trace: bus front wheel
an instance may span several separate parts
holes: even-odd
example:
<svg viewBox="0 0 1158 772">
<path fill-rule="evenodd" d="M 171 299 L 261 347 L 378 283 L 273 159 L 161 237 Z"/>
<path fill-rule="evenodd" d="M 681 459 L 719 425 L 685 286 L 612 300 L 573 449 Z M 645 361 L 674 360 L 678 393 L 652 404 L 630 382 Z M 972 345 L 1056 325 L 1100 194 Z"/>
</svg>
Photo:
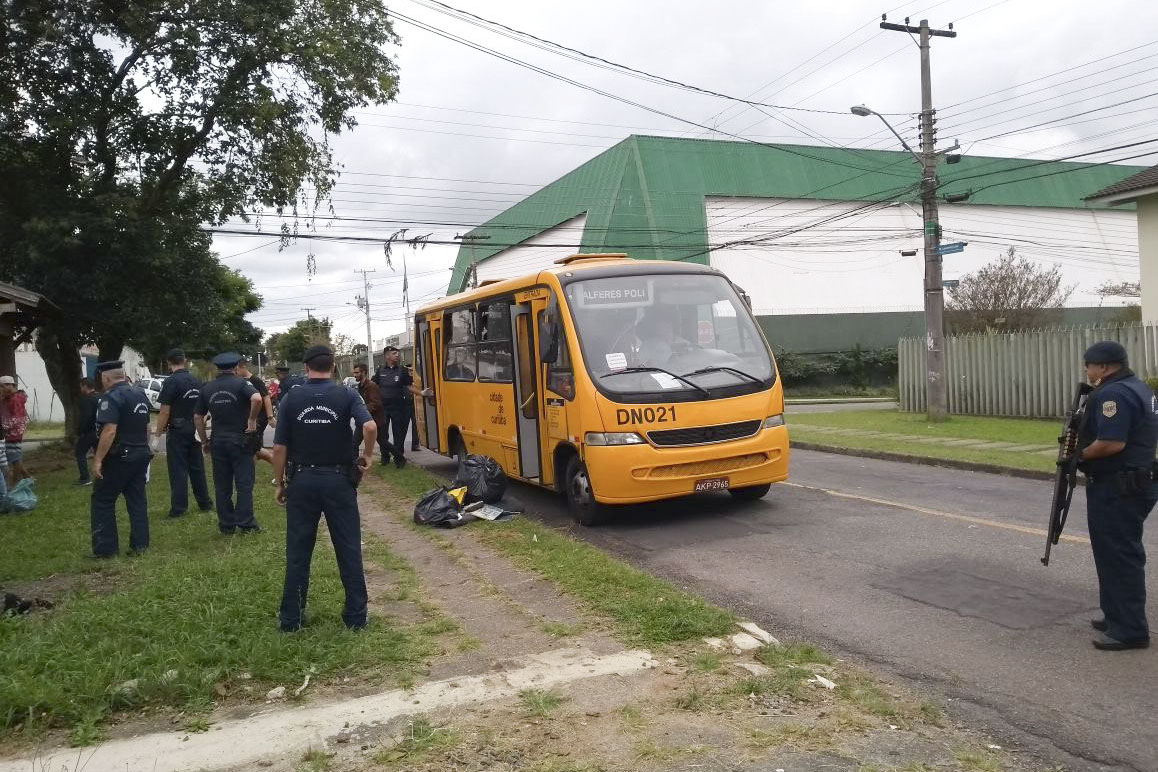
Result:
<svg viewBox="0 0 1158 772">
<path fill-rule="evenodd" d="M 607 507 L 597 502 L 594 496 L 585 464 L 576 455 L 568 461 L 565 474 L 565 492 L 570 513 L 577 523 L 584 526 L 594 526 L 606 522 L 608 515 Z"/>
<path fill-rule="evenodd" d="M 729 488 L 729 492 L 735 499 L 745 501 L 754 501 L 762 498 L 770 491 L 771 483 L 735 488 Z"/>
</svg>

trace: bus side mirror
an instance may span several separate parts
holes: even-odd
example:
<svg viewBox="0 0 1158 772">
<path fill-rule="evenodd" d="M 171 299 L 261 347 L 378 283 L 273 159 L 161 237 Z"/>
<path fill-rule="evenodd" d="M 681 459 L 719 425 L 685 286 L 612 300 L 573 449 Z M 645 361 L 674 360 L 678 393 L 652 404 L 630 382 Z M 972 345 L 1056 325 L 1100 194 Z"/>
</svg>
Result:
<svg viewBox="0 0 1158 772">
<path fill-rule="evenodd" d="M 555 364 L 558 358 L 559 326 L 557 321 L 545 314 L 541 322 L 539 333 L 540 355 L 541 362 L 545 364 Z"/>
<path fill-rule="evenodd" d="M 558 360 L 560 326 L 558 321 L 559 315 L 557 299 L 552 295 L 545 310 L 540 317 L 539 336 L 540 361 L 545 364 L 555 364 Z"/>
<path fill-rule="evenodd" d="M 733 285 L 741 297 L 746 306 L 750 309 L 752 308 L 752 301 L 750 295 L 746 291 L 741 288 L 737 286 Z"/>
</svg>

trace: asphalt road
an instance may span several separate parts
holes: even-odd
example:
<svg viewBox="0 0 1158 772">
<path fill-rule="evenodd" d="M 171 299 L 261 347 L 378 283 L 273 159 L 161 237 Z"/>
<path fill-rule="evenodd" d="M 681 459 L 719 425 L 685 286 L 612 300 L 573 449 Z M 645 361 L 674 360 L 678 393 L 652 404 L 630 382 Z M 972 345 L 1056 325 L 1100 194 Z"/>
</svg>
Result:
<svg viewBox="0 0 1158 772">
<path fill-rule="evenodd" d="M 725 493 L 621 510 L 613 523 L 596 529 L 571 528 L 575 534 L 647 570 L 669 578 L 756 621 L 784 639 L 817 642 L 890 676 L 907 680 L 947 700 L 951 714 L 983 725 L 1003 745 L 1020 749 L 1068 770 L 1158 770 L 1158 650 L 1106 653 L 1093 649 L 1087 620 L 1097 612 L 1096 581 L 1085 530 L 1083 492 L 1077 492 L 1068 535 L 1077 539 L 1055 546 L 1050 567 L 1040 565 L 1051 488 L 1044 482 L 798 450 L 793 452 L 790 482 L 778 485 L 759 503 L 736 503 Z M 535 516 L 552 525 L 570 525 L 562 501 L 545 491 L 517 485 L 514 492 Z M 453 473 L 451 462 L 422 450 L 410 457 L 438 472 Z M 1153 555 L 1157 538 L 1151 526 L 1146 542 Z M 1158 624 L 1153 591 L 1149 616 Z"/>
</svg>

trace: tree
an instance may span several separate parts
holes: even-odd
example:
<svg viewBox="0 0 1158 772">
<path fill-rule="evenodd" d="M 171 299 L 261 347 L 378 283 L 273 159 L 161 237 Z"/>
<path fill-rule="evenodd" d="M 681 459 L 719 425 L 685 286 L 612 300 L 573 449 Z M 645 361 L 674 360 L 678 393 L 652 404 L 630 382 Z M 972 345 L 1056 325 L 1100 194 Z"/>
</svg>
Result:
<svg viewBox="0 0 1158 772">
<path fill-rule="evenodd" d="M 1008 331 L 1029 329 L 1052 321 L 1074 290 L 1073 286 L 1063 287 L 1060 271 L 1056 266 L 1046 269 L 1017 254 L 1012 246 L 1004 255 L 973 273 L 965 275 L 951 290 L 948 304 L 950 325 L 959 332 L 984 331 Z"/>
<path fill-rule="evenodd" d="M 295 323 L 287 331 L 270 335 L 266 341 L 266 348 L 272 361 L 277 362 L 285 362 L 291 366 L 302 361 L 306 349 L 313 345 L 322 344 L 330 344 L 331 322 L 328 318 L 309 318 Z"/>
<path fill-rule="evenodd" d="M 39 331 L 38 348 L 70 420 L 77 400 L 78 344 L 95 341 L 103 358 L 115 357 L 128 340 L 159 351 L 161 328 L 208 347 L 255 338 L 257 332 L 241 318 L 260 301 L 241 278 L 221 267 L 210 252 L 203 226 L 268 208 L 281 213 L 324 201 L 336 177 L 326 137 L 354 126 L 353 109 L 394 98 L 397 72 L 385 48 L 396 40 L 384 6 L 376 0 L 139 0 L 135 2 L 4 0 L 0 8 L 0 277 L 48 296 L 62 311 Z"/>
<path fill-rule="evenodd" d="M 1139 298 L 1141 295 L 1140 286 L 1140 282 L 1106 282 L 1097 288 L 1096 293 L 1101 296 L 1106 297 L 1118 297 Z"/>
</svg>

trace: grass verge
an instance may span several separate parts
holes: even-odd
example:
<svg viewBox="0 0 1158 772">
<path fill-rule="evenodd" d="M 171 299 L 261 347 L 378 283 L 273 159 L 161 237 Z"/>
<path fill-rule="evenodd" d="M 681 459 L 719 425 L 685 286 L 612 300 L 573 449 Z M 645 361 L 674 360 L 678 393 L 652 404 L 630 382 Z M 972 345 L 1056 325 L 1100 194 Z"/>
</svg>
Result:
<svg viewBox="0 0 1158 772">
<path fill-rule="evenodd" d="M 66 436 L 66 427 L 64 422 L 54 422 L 30 421 L 27 426 L 24 436 L 26 440 L 34 439 L 38 440 L 43 439 L 60 439 Z"/>
<path fill-rule="evenodd" d="M 75 473 L 52 451 L 39 451 L 28 458 L 39 479 L 40 506 L 31 513 L 0 518 L 0 535 L 7 552 L 2 575 L 7 583 L 56 597 L 57 605 L 53 611 L 0 619 L 0 741 L 31 737 L 50 727 L 71 727 L 75 744 L 99 741 L 102 725 L 114 713 L 150 706 L 176 707 L 197 715 L 219 702 L 260 700 L 271 685 L 286 685 L 291 691 L 311 672 L 314 688 L 340 676 L 360 682 L 405 679 L 433 649 L 433 637 L 447 629 L 446 620 L 434 616 L 408 626 L 395 626 L 378 618 L 362 633 L 348 632 L 339 619 L 344 596 L 327 539 L 320 537 L 311 575 L 309 625 L 300 633 L 288 636 L 277 631 L 276 614 L 284 572 L 285 514 L 261 482 L 255 492 L 257 515 L 265 533 L 227 537 L 217 534 L 215 515 L 192 514 L 174 521 L 166 517 L 169 487 L 162 456 L 154 462 L 148 493 L 151 504 L 151 546 L 148 555 L 135 559 L 119 558 L 93 566 L 83 556 L 89 552 L 88 490 L 70 487 Z M 409 566 L 367 536 L 365 563 L 381 565 L 398 587 L 411 582 Z M 117 515 L 123 537 L 128 526 L 121 504 Z"/>
<path fill-rule="evenodd" d="M 790 432 L 793 439 L 836 447 L 890 452 L 913 456 L 989 464 L 1036 471 L 1052 471 L 1055 465 L 1052 457 L 1031 452 L 977 449 L 868 436 L 843 435 L 812 429 L 820 427 L 874 431 L 921 437 L 1016 443 L 1020 445 L 1039 445 L 1045 448 L 1056 444 L 1058 423 L 1050 420 L 954 416 L 944 423 L 930 424 L 923 415 L 888 411 L 866 410 L 823 413 L 791 413 L 789 419 Z"/>
<path fill-rule="evenodd" d="M 517 518 L 511 522 L 472 531 L 481 541 L 511 559 L 518 565 L 541 575 L 556 584 L 561 590 L 581 599 L 591 610 L 611 620 L 621 638 L 633 644 L 659 645 L 724 634 L 734 629 L 735 619 L 731 613 L 612 557 L 594 547 L 527 518 Z M 411 464 L 403 470 L 381 470 L 379 476 L 389 485 L 413 498 L 444 481 Z"/>
</svg>

